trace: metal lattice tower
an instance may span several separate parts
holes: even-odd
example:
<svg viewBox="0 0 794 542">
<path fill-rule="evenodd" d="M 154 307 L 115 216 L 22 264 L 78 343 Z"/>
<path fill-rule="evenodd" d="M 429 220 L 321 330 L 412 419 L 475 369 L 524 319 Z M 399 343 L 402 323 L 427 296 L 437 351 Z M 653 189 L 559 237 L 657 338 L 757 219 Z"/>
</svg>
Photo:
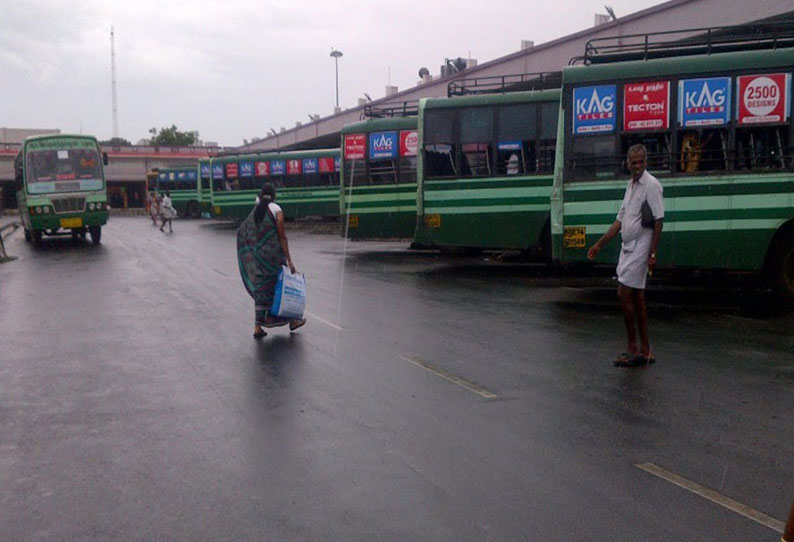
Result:
<svg viewBox="0 0 794 542">
<path fill-rule="evenodd" d="M 114 31 L 112 26 L 110 35 L 111 39 L 111 67 L 112 89 L 112 111 L 113 133 L 114 138 L 118 138 L 118 119 L 117 102 L 116 81 L 115 58 Z"/>
</svg>

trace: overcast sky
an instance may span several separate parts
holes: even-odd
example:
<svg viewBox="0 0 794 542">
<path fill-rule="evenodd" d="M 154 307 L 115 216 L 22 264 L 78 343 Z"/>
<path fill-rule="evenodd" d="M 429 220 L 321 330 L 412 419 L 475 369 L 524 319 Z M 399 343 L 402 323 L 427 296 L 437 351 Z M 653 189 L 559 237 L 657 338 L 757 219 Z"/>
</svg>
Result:
<svg viewBox="0 0 794 542">
<path fill-rule="evenodd" d="M 352 107 L 365 92 L 376 100 L 389 82 L 403 90 L 417 84 L 419 67 L 426 66 L 435 76 L 445 57 L 470 56 L 482 63 L 517 51 L 523 38 L 543 43 L 592 26 L 595 13 L 605 13 L 603 0 L 490 0 L 406 0 L 387 2 L 359 0 L 301 1 L 233 0 L 184 2 L 167 0 L 0 0 L 0 126 L 12 128 L 58 128 L 65 132 L 90 133 L 104 140 L 112 136 L 110 28 L 115 27 L 116 70 L 119 135 L 134 143 L 147 136 L 149 128 L 176 125 L 181 130 L 197 130 L 204 141 L 215 141 L 223 145 L 241 145 L 245 139 L 265 136 L 269 129 L 308 121 L 308 114 L 330 115 L 335 102 L 334 63 L 329 54 L 333 46 L 345 54 L 339 61 L 340 107 Z M 658 0 L 608 0 L 618 18 L 662 2 Z"/>
</svg>

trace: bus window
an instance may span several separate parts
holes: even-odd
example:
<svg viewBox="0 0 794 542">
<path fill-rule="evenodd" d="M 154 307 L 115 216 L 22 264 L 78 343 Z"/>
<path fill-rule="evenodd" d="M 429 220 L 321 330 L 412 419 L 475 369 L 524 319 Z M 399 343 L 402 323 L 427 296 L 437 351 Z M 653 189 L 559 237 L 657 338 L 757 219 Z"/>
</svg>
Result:
<svg viewBox="0 0 794 542">
<path fill-rule="evenodd" d="M 396 160 L 387 158 L 385 159 L 371 159 L 369 162 L 369 174 L 372 184 L 395 184 L 398 182 L 397 175 L 397 169 Z"/>
<path fill-rule="evenodd" d="M 791 151 L 789 144 L 789 130 L 785 127 L 776 126 L 772 127 L 736 128 L 735 169 L 760 169 L 764 168 L 779 169 L 790 167 Z"/>
<path fill-rule="evenodd" d="M 543 103 L 541 106 L 540 131 L 537 152 L 536 171 L 539 173 L 549 173 L 553 172 L 554 168 L 559 112 L 559 105 L 555 103 Z"/>
<path fill-rule="evenodd" d="M 423 151 L 425 155 L 424 164 L 427 179 L 452 177 L 456 177 L 456 156 L 453 144 L 453 133 L 455 114 L 455 110 L 431 110 L 425 112 L 425 147 Z"/>
<path fill-rule="evenodd" d="M 634 134 L 624 133 L 621 137 L 621 152 L 620 156 L 624 174 L 628 174 L 628 169 L 625 157 L 629 149 L 632 145 L 640 143 L 646 146 L 647 152 L 647 169 L 657 174 L 660 173 L 664 174 L 670 171 L 672 151 L 670 137 L 670 133 L 646 133 Z"/>
<path fill-rule="evenodd" d="M 496 174 L 501 175 L 515 175 L 531 173 L 535 171 L 536 158 L 535 153 L 535 142 L 537 135 L 537 104 L 531 103 L 508 105 L 500 107 L 497 134 L 497 151 Z"/>
<path fill-rule="evenodd" d="M 481 176 L 492 175 L 491 153 L 493 136 L 493 119 L 494 109 L 490 107 L 480 107 L 476 108 L 467 108 L 460 111 L 460 146 L 462 160 L 461 167 L 461 176 Z"/>
<path fill-rule="evenodd" d="M 404 183 L 417 183 L 417 156 L 404 156 L 400 158 L 399 165 L 399 182 Z"/>
<path fill-rule="evenodd" d="M 725 171 L 728 167 L 729 162 L 727 150 L 728 130 L 722 129 L 710 129 L 698 130 L 690 129 L 680 130 L 678 134 L 678 172 L 689 174 L 704 171 Z"/>
<path fill-rule="evenodd" d="M 593 180 L 603 178 L 614 178 L 618 173 L 619 167 L 623 160 L 616 150 L 616 139 L 614 135 L 602 135 L 600 136 L 573 136 L 572 141 L 572 148 L 571 175 L 568 179 L 577 181 L 586 180 Z"/>
</svg>

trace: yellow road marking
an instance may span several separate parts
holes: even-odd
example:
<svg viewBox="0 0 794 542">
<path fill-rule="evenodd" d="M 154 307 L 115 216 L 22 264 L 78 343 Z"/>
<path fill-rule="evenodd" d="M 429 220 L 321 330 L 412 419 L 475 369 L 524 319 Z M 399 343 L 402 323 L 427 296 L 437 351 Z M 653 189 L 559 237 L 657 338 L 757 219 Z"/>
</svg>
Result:
<svg viewBox="0 0 794 542">
<path fill-rule="evenodd" d="M 334 329 L 341 331 L 347 330 L 344 328 L 317 316 L 305 310 L 305 315 L 310 317 L 312 320 L 316 320 Z"/>
<path fill-rule="evenodd" d="M 652 463 L 644 463 L 635 465 L 638 468 L 687 490 L 743 516 L 782 534 L 784 530 L 784 523 L 752 508 L 736 501 L 716 491 L 691 481 Z"/>
<path fill-rule="evenodd" d="M 405 356 L 401 356 L 402 359 L 409 362 L 430 372 L 455 384 L 464 388 L 485 398 L 497 398 L 498 396 L 490 391 L 475 383 L 466 379 L 457 376 L 443 369 L 437 367 L 417 357 L 413 356 L 409 357 Z"/>
</svg>

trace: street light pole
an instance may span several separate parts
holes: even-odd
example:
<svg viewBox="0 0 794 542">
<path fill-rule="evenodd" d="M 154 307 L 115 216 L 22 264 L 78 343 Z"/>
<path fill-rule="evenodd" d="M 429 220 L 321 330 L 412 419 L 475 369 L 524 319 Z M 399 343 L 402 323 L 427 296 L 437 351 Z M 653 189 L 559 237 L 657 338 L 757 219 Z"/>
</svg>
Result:
<svg viewBox="0 0 794 542">
<path fill-rule="evenodd" d="M 335 70 L 336 92 L 336 109 L 340 108 L 339 107 L 339 96 L 338 73 L 338 58 L 343 56 L 342 52 L 333 48 L 332 49 L 330 56 L 334 58 L 335 62 Z"/>
</svg>

